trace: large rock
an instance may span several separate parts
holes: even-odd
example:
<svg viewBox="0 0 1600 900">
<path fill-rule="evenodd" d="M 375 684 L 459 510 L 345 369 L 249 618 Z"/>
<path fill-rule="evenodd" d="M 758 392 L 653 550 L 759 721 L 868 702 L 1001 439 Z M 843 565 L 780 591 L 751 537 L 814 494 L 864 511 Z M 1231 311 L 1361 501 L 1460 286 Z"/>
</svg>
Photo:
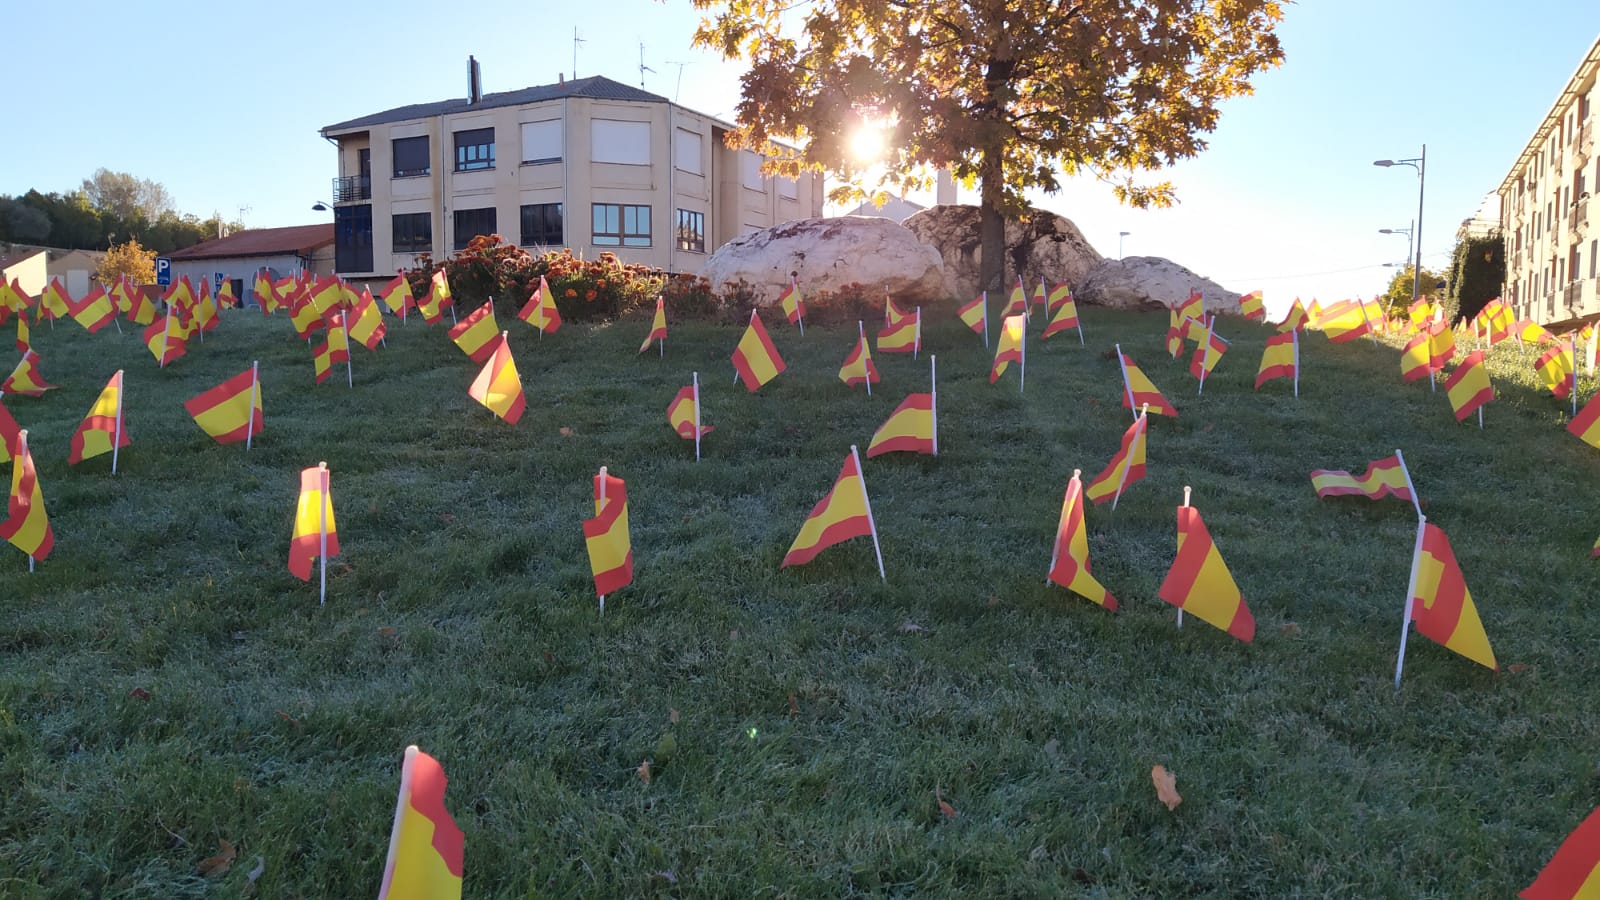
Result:
<svg viewBox="0 0 1600 900">
<path fill-rule="evenodd" d="M 1007 256 L 1005 280 L 1008 286 L 1020 275 L 1030 291 L 1042 278 L 1049 282 L 1066 282 L 1075 288 L 1085 275 L 1103 260 L 1101 255 L 1091 247 L 1073 222 L 1048 211 L 1034 208 L 1024 220 L 1006 220 L 1005 241 Z M 980 289 L 981 243 L 979 207 L 968 205 L 939 205 L 907 217 L 903 224 L 924 243 L 935 248 L 941 256 L 951 292 L 963 302 L 977 294 Z"/>
<path fill-rule="evenodd" d="M 1186 301 L 1193 289 L 1201 292 L 1205 311 L 1214 313 L 1240 314 L 1240 294 L 1232 292 L 1172 261 L 1157 257 L 1128 257 L 1121 260 L 1103 260 L 1074 289 L 1074 299 L 1087 304 L 1118 308 L 1142 308 L 1169 307 Z"/>
<path fill-rule="evenodd" d="M 752 288 L 760 304 L 773 304 L 792 279 L 797 277 L 804 295 L 813 296 L 857 286 L 870 297 L 887 293 L 903 304 L 931 303 L 949 297 L 938 251 L 925 245 L 900 224 L 884 218 L 847 216 L 795 220 L 742 236 L 716 249 L 700 271 L 720 293 L 742 281 Z"/>
</svg>

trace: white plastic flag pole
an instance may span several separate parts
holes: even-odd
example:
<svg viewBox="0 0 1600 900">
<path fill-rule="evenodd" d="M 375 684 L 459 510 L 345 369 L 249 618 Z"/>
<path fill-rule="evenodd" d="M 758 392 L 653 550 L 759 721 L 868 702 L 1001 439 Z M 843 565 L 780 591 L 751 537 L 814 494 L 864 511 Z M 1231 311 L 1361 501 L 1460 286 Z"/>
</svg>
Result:
<svg viewBox="0 0 1600 900">
<path fill-rule="evenodd" d="M 111 474 L 116 474 L 118 459 L 118 453 L 123 425 L 123 398 L 124 386 L 122 377 L 124 371 L 119 369 L 116 375 L 118 384 L 117 401 L 112 449 L 113 457 L 111 465 Z"/>
<path fill-rule="evenodd" d="M 28 433 L 28 429 L 21 429 L 18 433 L 18 450 L 15 458 L 13 462 L 13 466 L 20 466 L 23 459 L 27 458 L 28 452 L 27 443 Z M 31 575 L 35 570 L 35 559 L 32 553 L 28 553 L 28 570 Z"/>
<path fill-rule="evenodd" d="M 1356 300 L 1361 310 L 1369 339 L 1373 345 L 1377 345 L 1377 336 L 1375 332 L 1372 328 L 1365 301 Z"/>
<path fill-rule="evenodd" d="M 165 360 L 168 348 L 168 338 L 170 330 L 172 311 L 169 306 L 163 321 L 163 329 L 161 351 L 161 356 L 158 362 L 158 368 L 164 368 Z"/>
<path fill-rule="evenodd" d="M 328 545 L 327 512 L 330 502 L 330 480 L 326 462 L 322 460 L 319 464 L 319 482 L 320 486 L 319 509 L 319 554 L 320 572 L 319 605 L 325 605 Z"/>
<path fill-rule="evenodd" d="M 1070 509 L 1069 500 L 1072 494 L 1072 483 L 1079 480 L 1081 473 L 1081 469 L 1075 469 L 1064 496 L 1060 515 L 1058 519 L 1058 527 L 1052 545 L 1052 554 L 1045 581 L 1047 587 L 1050 583 L 1049 573 L 1053 571 L 1058 560 L 1059 550 L 1062 534 L 1067 526 Z"/>
<path fill-rule="evenodd" d="M 1293 383 L 1294 389 L 1294 396 L 1298 398 L 1298 384 L 1300 368 L 1300 359 L 1298 343 L 1298 329 L 1291 332 L 1293 336 L 1292 338 L 1294 369 Z"/>
<path fill-rule="evenodd" d="M 1480 427 L 1480 431 L 1484 427 L 1483 423 L 1483 419 L 1482 406 L 1480 405 L 1477 410 L 1478 423 Z"/>
<path fill-rule="evenodd" d="M 1134 397 L 1129 380 L 1126 365 L 1125 359 L 1120 350 L 1120 343 L 1114 345 L 1118 356 L 1119 367 L 1124 381 L 1125 393 L 1130 410 L 1134 407 Z M 1135 419 L 1137 420 L 1139 414 L 1134 412 Z"/>
<path fill-rule="evenodd" d="M 1086 346 L 1086 344 L 1081 325 L 1081 315 L 1074 315 L 1077 322 L 1076 328 L 1080 338 L 1080 347 Z M 1069 300 L 1074 303 L 1074 308 L 1075 314 L 1078 313 L 1075 306 L 1075 299 L 1072 299 L 1070 289 L 1069 291 Z"/>
<path fill-rule="evenodd" d="M 797 278 L 791 277 L 791 286 L 796 299 L 796 318 L 800 336 L 804 337 L 803 306 L 803 301 L 800 297 L 797 282 Z"/>
<path fill-rule="evenodd" d="M 1182 505 L 1185 509 L 1190 506 L 1191 492 L 1191 486 L 1185 484 L 1184 491 L 1184 500 Z M 1184 615 L 1183 610 L 1180 606 L 1177 613 L 1177 627 L 1180 631 L 1183 627 Z"/>
<path fill-rule="evenodd" d="M 875 554 L 881 578 L 886 584 L 886 580 L 879 541 L 862 470 L 859 454 L 856 445 L 851 445 L 852 456 L 856 467 L 858 480 L 861 485 L 864 505 L 873 541 Z"/>
<path fill-rule="evenodd" d="M 867 395 L 871 397 L 871 371 L 868 366 L 869 352 L 864 336 L 864 325 L 861 320 L 858 320 L 859 349 L 861 353 L 861 362 L 863 377 L 867 390 Z"/>
<path fill-rule="evenodd" d="M 701 453 L 700 445 L 701 439 L 701 420 L 700 395 L 698 381 L 698 373 L 694 371 L 693 376 L 694 427 L 696 461 L 700 461 Z"/>
<path fill-rule="evenodd" d="M 750 324 L 753 324 L 756 319 L 757 314 L 756 310 L 752 307 L 750 320 Z M 734 383 L 737 384 L 740 379 L 740 373 L 735 365 L 735 374 Z M 802 329 L 802 337 L 803 335 L 803 327 Z"/>
<path fill-rule="evenodd" d="M 987 290 L 981 291 L 984 334 L 984 344 L 986 348 L 989 347 L 989 338 L 988 321 Z"/>
<path fill-rule="evenodd" d="M 932 444 L 933 456 L 938 457 L 938 424 L 936 378 L 936 355 L 930 355 L 930 406 L 932 430 Z"/>
<path fill-rule="evenodd" d="M 340 314 L 341 328 L 344 335 L 346 347 L 347 365 L 347 386 L 353 390 L 353 364 L 352 360 L 353 354 L 350 354 L 347 318 L 347 314 Z"/>
<path fill-rule="evenodd" d="M 1135 423 L 1139 430 L 1134 441 L 1128 449 L 1129 457 L 1123 460 L 1119 473 L 1119 477 L 1117 489 L 1114 495 L 1112 510 L 1114 512 L 1120 499 L 1120 495 L 1125 487 L 1128 472 L 1131 467 L 1131 457 L 1138 442 L 1144 436 L 1147 425 L 1146 415 L 1148 408 L 1148 403 L 1141 405 L 1141 409 L 1136 418 Z"/>
<path fill-rule="evenodd" d="M 920 352 L 921 324 L 921 307 L 918 306 L 916 312 L 916 319 L 914 339 L 914 348 L 913 359 L 915 360 Z"/>
<path fill-rule="evenodd" d="M 1199 384 L 1197 396 L 1203 395 L 1203 390 L 1207 372 L 1209 367 L 1211 351 L 1211 340 L 1214 329 L 1214 317 L 1211 317 L 1208 321 L 1205 343 L 1202 353 L 1201 371 L 1199 377 Z"/>
<path fill-rule="evenodd" d="M 1419 575 L 1420 559 L 1426 524 L 1426 516 L 1419 513 L 1418 527 L 1410 576 L 1404 606 L 1402 625 L 1395 675 L 1395 689 L 1397 693 L 1400 687 L 1410 625 L 1413 617 L 1413 601 Z"/>
<path fill-rule="evenodd" d="M 1415 488 L 1401 450 L 1397 448 L 1395 453 L 1400 465 L 1407 487 L 1411 494 L 1414 506 L 1419 517 L 1423 518 L 1423 513 L 1420 506 L 1420 498 Z"/>
<path fill-rule="evenodd" d="M 1025 388 L 1026 354 L 1027 316 L 1022 325 L 1022 332 L 1019 344 L 1020 355 L 1019 366 L 1019 395 L 1023 392 Z"/>
<path fill-rule="evenodd" d="M 1572 405 L 1572 415 L 1576 417 L 1578 410 L 1578 391 L 1577 382 L 1578 360 L 1576 353 L 1576 341 L 1575 332 L 1569 335 L 1569 355 L 1571 359 L 1572 370 L 1570 374 L 1570 389 Z"/>
<path fill-rule="evenodd" d="M 607 466 L 602 466 L 599 471 L 598 483 L 599 487 L 598 497 L 596 505 L 596 517 L 605 509 L 607 474 Z M 605 594 L 599 594 L 599 614 L 603 616 L 605 609 Z"/>
<path fill-rule="evenodd" d="M 248 452 L 251 448 L 255 428 L 255 411 L 259 395 L 259 361 L 253 361 L 252 372 L 252 383 L 250 401 L 247 411 L 247 431 L 246 448 Z"/>
</svg>

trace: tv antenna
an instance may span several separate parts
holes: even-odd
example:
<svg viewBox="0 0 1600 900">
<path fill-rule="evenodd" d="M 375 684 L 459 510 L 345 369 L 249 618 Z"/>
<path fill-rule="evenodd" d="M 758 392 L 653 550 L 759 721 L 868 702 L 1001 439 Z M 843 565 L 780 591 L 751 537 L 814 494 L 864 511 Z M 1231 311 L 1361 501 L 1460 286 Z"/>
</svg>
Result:
<svg viewBox="0 0 1600 900">
<path fill-rule="evenodd" d="M 573 30 L 573 72 L 575 81 L 578 77 L 577 67 L 578 47 L 581 43 L 586 43 L 587 41 L 579 37 L 578 28 L 575 26 Z"/>
<path fill-rule="evenodd" d="M 645 86 L 644 72 L 657 73 L 654 69 L 646 66 L 644 60 L 644 53 L 645 45 L 641 42 L 639 45 L 639 68 L 642 90 Z"/>
<path fill-rule="evenodd" d="M 690 61 L 674 61 L 668 60 L 664 63 L 671 65 L 676 65 L 678 68 L 677 82 L 673 102 L 677 103 L 681 94 L 681 83 L 684 67 L 693 63 Z"/>
<path fill-rule="evenodd" d="M 237 207 L 238 211 L 238 222 L 242 228 L 244 221 L 244 217 L 246 213 L 253 211 L 253 207 L 245 205 L 241 205 Z"/>
</svg>

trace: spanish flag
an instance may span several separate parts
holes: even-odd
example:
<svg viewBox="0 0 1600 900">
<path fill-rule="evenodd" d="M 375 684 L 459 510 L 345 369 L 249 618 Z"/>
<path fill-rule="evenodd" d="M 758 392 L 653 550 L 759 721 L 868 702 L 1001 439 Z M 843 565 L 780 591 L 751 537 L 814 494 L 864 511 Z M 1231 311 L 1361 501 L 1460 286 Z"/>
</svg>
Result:
<svg viewBox="0 0 1600 900">
<path fill-rule="evenodd" d="M 54 539 L 27 440 L 27 430 L 18 432 L 12 460 L 12 475 L 6 519 L 0 522 L 0 536 L 19 548 L 33 560 L 45 560 L 51 551 Z"/>
<path fill-rule="evenodd" d="M 603 466 L 594 480 L 594 518 L 583 521 L 583 530 L 596 590 L 601 602 L 601 612 L 605 597 L 633 581 L 633 566 L 626 489 L 623 479 L 610 475 Z"/>
<path fill-rule="evenodd" d="M 714 430 L 712 426 L 701 424 L 697 383 L 682 388 L 674 397 L 667 408 L 668 423 L 678 435 L 687 440 L 695 440 L 697 436 L 703 436 Z"/>
<path fill-rule="evenodd" d="M 1527 319 L 1516 321 L 1513 327 L 1515 335 L 1525 343 L 1539 344 L 1544 343 L 1556 343 L 1555 337 L 1549 331 L 1539 324 Z"/>
<path fill-rule="evenodd" d="M 958 316 L 971 330 L 984 336 L 987 347 L 987 320 L 986 291 L 958 309 Z"/>
<path fill-rule="evenodd" d="M 1007 315 L 1003 322 L 1002 331 L 996 343 L 996 351 L 989 378 L 991 384 L 995 383 L 1004 373 L 1013 361 L 1018 362 L 1022 373 L 1021 379 L 1025 380 L 1025 343 L 1026 317 L 1021 313 Z"/>
<path fill-rule="evenodd" d="M 0 402 L 0 463 L 11 461 L 20 451 L 20 427 L 4 405 Z"/>
<path fill-rule="evenodd" d="M 1080 336 L 1080 344 L 1083 345 L 1083 337 L 1074 298 L 1069 290 L 1065 290 L 1065 285 L 1056 285 L 1062 289 L 1060 300 L 1056 299 L 1056 291 L 1052 289 L 1050 305 L 1051 319 L 1041 335 L 1041 340 L 1068 329 L 1077 329 Z"/>
<path fill-rule="evenodd" d="M 914 393 L 907 396 L 873 435 L 866 453 L 868 458 L 891 452 L 909 452 L 937 455 L 935 399 L 933 393 Z"/>
<path fill-rule="evenodd" d="M 799 327 L 802 337 L 804 332 L 803 321 L 805 313 L 804 301 L 798 288 L 797 280 L 792 277 L 790 285 L 780 294 L 778 304 L 791 324 L 795 324 Z"/>
<path fill-rule="evenodd" d="M 1265 316 L 1262 291 L 1256 290 L 1240 296 L 1240 311 L 1246 320 L 1264 320 Z"/>
<path fill-rule="evenodd" d="M 519 319 L 531 325 L 543 333 L 555 333 L 563 323 L 545 276 L 541 275 L 539 285 L 526 303 L 516 315 Z"/>
<path fill-rule="evenodd" d="M 1410 339 L 1403 349 L 1400 361 L 1402 380 L 1408 383 L 1430 375 L 1434 370 L 1431 361 L 1429 335 L 1425 332 L 1419 332 Z"/>
<path fill-rule="evenodd" d="M 130 285 L 125 289 L 129 305 L 125 316 L 127 320 L 136 325 L 147 326 L 151 324 L 156 320 L 157 312 L 146 287 L 138 285 Z"/>
<path fill-rule="evenodd" d="M 1047 312 L 1054 315 L 1063 304 L 1075 304 L 1069 284 L 1064 281 L 1050 285 L 1047 297 Z"/>
<path fill-rule="evenodd" d="M 1243 641 L 1252 642 L 1255 631 L 1254 619 L 1241 593 L 1210 535 L 1197 508 L 1186 504 L 1178 509 L 1177 553 L 1174 561 L 1158 591 L 1159 598 L 1190 613 Z"/>
<path fill-rule="evenodd" d="M 1090 573 L 1087 536 L 1083 506 L 1083 486 L 1080 479 L 1081 471 L 1076 469 L 1067 485 L 1047 579 L 1113 612 L 1118 608 L 1117 600 Z"/>
<path fill-rule="evenodd" d="M 754 392 L 786 369 L 785 364 L 779 355 L 756 311 L 752 309 L 749 323 L 732 356 L 732 362 L 748 391 Z"/>
<path fill-rule="evenodd" d="M 664 308 L 664 298 L 658 296 L 651 328 L 640 347 L 638 352 L 643 353 L 653 341 L 659 341 L 659 352 L 664 356 L 664 342 L 667 336 L 667 326 Z"/>
<path fill-rule="evenodd" d="M 41 357 L 36 351 L 29 349 L 23 353 L 21 360 L 5 381 L 0 384 L 0 395 L 21 395 L 40 397 L 46 391 L 58 387 L 45 381 L 40 370 Z"/>
<path fill-rule="evenodd" d="M 409 281 L 402 274 L 398 274 L 381 289 L 378 297 L 394 315 L 405 317 L 408 310 L 416 306 L 410 287 Z"/>
<path fill-rule="evenodd" d="M 215 299 L 217 306 L 221 309 L 232 309 L 239 307 L 239 298 L 233 294 L 232 279 L 225 279 L 216 294 Z"/>
<path fill-rule="evenodd" d="M 251 369 L 244 371 L 184 402 L 185 409 L 202 429 L 220 444 L 225 444 L 245 441 L 248 445 L 255 434 L 262 433 L 264 422 L 258 368 L 253 365 Z"/>
<path fill-rule="evenodd" d="M 30 329 L 25 315 L 18 315 L 17 320 L 17 326 L 15 344 L 16 349 L 20 352 L 25 353 L 31 349 Z"/>
<path fill-rule="evenodd" d="M 349 335 L 370 351 L 376 351 L 379 344 L 386 337 L 386 327 L 382 319 L 382 315 L 373 296 L 368 289 L 364 289 L 354 305 L 352 313 L 355 321 L 349 327 Z"/>
<path fill-rule="evenodd" d="M 519 375 L 514 362 L 505 333 L 502 333 L 486 363 L 469 387 L 468 395 L 493 412 L 509 424 L 516 424 L 525 410 L 525 398 Z"/>
<path fill-rule="evenodd" d="M 1592 397 L 1569 423 L 1567 429 L 1570 433 L 1594 447 L 1600 448 L 1600 393 Z"/>
<path fill-rule="evenodd" d="M 1300 300 L 1296 297 L 1281 323 L 1276 327 L 1281 334 L 1291 331 L 1301 331 L 1306 328 L 1308 315 Z"/>
<path fill-rule="evenodd" d="M 320 384 L 328 378 L 333 366 L 338 363 L 350 363 L 348 335 L 344 325 L 343 313 L 333 315 L 329 323 L 327 335 L 324 341 L 315 348 L 313 360 L 316 383 Z"/>
<path fill-rule="evenodd" d="M 205 287 L 208 282 L 201 280 L 202 287 L 200 297 L 196 304 L 195 313 L 195 323 L 201 333 L 208 333 L 214 330 L 220 322 L 218 309 L 209 292 Z"/>
<path fill-rule="evenodd" d="M 112 452 L 114 448 L 129 446 L 130 440 L 124 424 L 122 399 L 123 371 L 119 370 L 111 378 L 71 438 L 69 457 L 69 464 L 74 465 L 85 459 Z M 115 473 L 116 461 L 114 453 L 111 472 Z"/>
<path fill-rule="evenodd" d="M 1203 382 L 1214 369 L 1228 348 L 1228 342 L 1214 333 L 1214 319 L 1199 341 L 1191 359 L 1189 370 L 1191 374 Z"/>
<path fill-rule="evenodd" d="M 823 549 L 857 536 L 871 535 L 877 552 L 877 538 L 856 448 L 852 446 L 850 455 L 846 458 L 833 487 L 814 507 L 781 563 L 780 568 L 808 563 Z M 881 579 L 885 577 L 879 551 L 878 558 Z"/>
<path fill-rule="evenodd" d="M 903 314 L 896 322 L 880 331 L 877 338 L 878 351 L 882 353 L 903 353 L 910 352 L 915 355 L 920 349 L 921 323 L 921 309 L 919 305 L 913 314 Z"/>
<path fill-rule="evenodd" d="M 495 318 L 491 299 L 462 319 L 447 332 L 453 342 L 475 362 L 482 363 L 494 352 L 496 341 L 501 333 Z"/>
<path fill-rule="evenodd" d="M 1484 365 L 1484 351 L 1475 351 L 1464 358 L 1449 375 L 1446 382 L 1447 394 L 1458 421 L 1462 421 L 1473 412 L 1494 399 L 1494 393 Z"/>
<path fill-rule="evenodd" d="M 1011 291 L 1002 318 L 1009 318 L 1015 315 L 1025 315 L 1029 312 L 1026 291 L 1022 280 L 1019 274 L 1015 287 Z"/>
<path fill-rule="evenodd" d="M 1430 364 L 1435 371 L 1442 371 L 1446 364 L 1454 358 L 1456 347 L 1454 334 L 1446 323 L 1441 320 L 1430 325 L 1428 329 Z"/>
<path fill-rule="evenodd" d="M 38 317 L 41 321 L 48 316 L 52 321 L 70 315 L 73 301 L 66 289 L 60 282 L 58 277 L 49 283 L 40 297 L 38 313 Z"/>
<path fill-rule="evenodd" d="M 911 313 L 900 310 L 886 292 L 885 297 L 885 318 L 883 331 L 887 331 L 902 323 L 911 319 Z"/>
<path fill-rule="evenodd" d="M 142 333 L 142 339 L 161 368 L 186 354 L 186 333 L 170 312 L 147 326 Z"/>
<path fill-rule="evenodd" d="M 1415 621 L 1419 633 L 1455 652 L 1491 669 L 1498 669 L 1492 650 L 1448 538 L 1443 530 L 1423 520 L 1420 525 L 1418 541 L 1412 568 L 1412 584 L 1407 603 L 1407 621 Z"/>
<path fill-rule="evenodd" d="M 1567 399 L 1571 394 L 1574 370 L 1572 355 L 1566 345 L 1559 345 L 1550 348 L 1538 357 L 1535 367 L 1544 386 L 1558 399 Z"/>
<path fill-rule="evenodd" d="M 871 390 L 871 384 L 879 381 L 879 375 L 872 361 L 870 350 L 864 336 L 864 326 L 858 320 L 858 343 L 849 354 L 839 370 L 838 377 L 848 386 L 866 385 L 869 397 Z"/>
<path fill-rule="evenodd" d="M 464 837 L 445 807 L 446 775 L 437 760 L 412 745 L 405 752 L 399 793 L 390 843 L 378 900 L 460 900 L 462 893 Z"/>
<path fill-rule="evenodd" d="M 1098 505 L 1110 499 L 1114 510 L 1121 493 L 1137 481 L 1145 478 L 1146 450 L 1146 415 L 1139 415 L 1123 435 L 1119 449 L 1104 469 L 1087 486 L 1086 495 L 1090 501 Z"/>
<path fill-rule="evenodd" d="M 289 301 L 291 323 L 299 337 L 309 340 L 314 330 L 327 327 L 327 322 L 324 317 L 323 311 L 317 304 L 308 290 L 302 287 L 297 289 Z"/>
<path fill-rule="evenodd" d="M 1038 306 L 1043 310 L 1047 309 L 1047 301 L 1048 291 L 1044 280 L 1041 276 L 1038 286 L 1034 290 L 1031 299 L 1030 306 Z"/>
<path fill-rule="evenodd" d="M 1145 375 L 1132 358 L 1121 352 L 1118 344 L 1117 349 L 1124 379 L 1125 389 L 1122 398 L 1122 407 L 1135 411 L 1148 404 L 1149 412 L 1177 418 L 1178 412 Z"/>
<path fill-rule="evenodd" d="M 430 289 L 426 297 L 419 302 L 418 306 L 427 324 L 435 324 L 441 319 L 445 307 L 453 304 L 447 275 L 442 267 L 434 272 L 430 280 Z"/>
<path fill-rule="evenodd" d="M 252 293 L 264 316 L 269 315 L 279 307 L 279 299 L 267 268 L 263 267 L 258 272 L 253 284 Z"/>
<path fill-rule="evenodd" d="M 300 478 L 300 489 L 288 557 L 288 570 L 303 581 L 310 581 L 312 560 L 321 557 L 325 569 L 327 558 L 338 554 L 340 550 L 333 506 L 331 500 L 330 478 L 326 463 L 303 469 Z"/>
<path fill-rule="evenodd" d="M 1178 317 L 1180 321 L 1191 319 L 1198 323 L 1203 325 L 1205 318 L 1202 294 L 1198 291 L 1191 289 L 1189 296 L 1178 308 Z"/>
<path fill-rule="evenodd" d="M 70 313 L 74 319 L 92 335 L 116 319 L 116 308 L 111 298 L 99 283 L 95 283 L 81 301 L 72 305 Z"/>
<path fill-rule="evenodd" d="M 1354 301 L 1346 300 L 1333 304 L 1320 315 L 1318 325 L 1326 334 L 1331 343 L 1346 343 L 1368 334 L 1370 329 L 1364 306 Z"/>
<path fill-rule="evenodd" d="M 1276 378 L 1289 377 L 1297 379 L 1298 373 L 1298 332 L 1291 331 L 1286 333 L 1275 334 L 1267 338 L 1255 383 L 1257 391 L 1265 382 Z"/>
<path fill-rule="evenodd" d="M 1517 896 L 1522 900 L 1593 900 L 1600 897 L 1600 808 L 1596 808 L 1562 843 L 1552 858 L 1533 883 Z"/>
<path fill-rule="evenodd" d="M 1378 500 L 1388 496 L 1415 502 L 1404 465 L 1397 453 L 1388 457 L 1370 462 L 1364 474 L 1358 477 L 1345 470 L 1313 470 L 1309 475 L 1318 498 L 1353 495 Z"/>
</svg>

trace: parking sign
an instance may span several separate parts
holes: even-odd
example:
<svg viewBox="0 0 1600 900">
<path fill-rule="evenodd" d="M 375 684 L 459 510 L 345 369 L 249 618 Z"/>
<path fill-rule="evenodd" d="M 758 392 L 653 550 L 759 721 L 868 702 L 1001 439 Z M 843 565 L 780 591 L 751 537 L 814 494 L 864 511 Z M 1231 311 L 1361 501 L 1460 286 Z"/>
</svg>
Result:
<svg viewBox="0 0 1600 900">
<path fill-rule="evenodd" d="M 157 257 L 155 261 L 156 277 L 156 283 L 160 286 L 170 286 L 172 282 L 171 259 L 166 257 Z"/>
</svg>

